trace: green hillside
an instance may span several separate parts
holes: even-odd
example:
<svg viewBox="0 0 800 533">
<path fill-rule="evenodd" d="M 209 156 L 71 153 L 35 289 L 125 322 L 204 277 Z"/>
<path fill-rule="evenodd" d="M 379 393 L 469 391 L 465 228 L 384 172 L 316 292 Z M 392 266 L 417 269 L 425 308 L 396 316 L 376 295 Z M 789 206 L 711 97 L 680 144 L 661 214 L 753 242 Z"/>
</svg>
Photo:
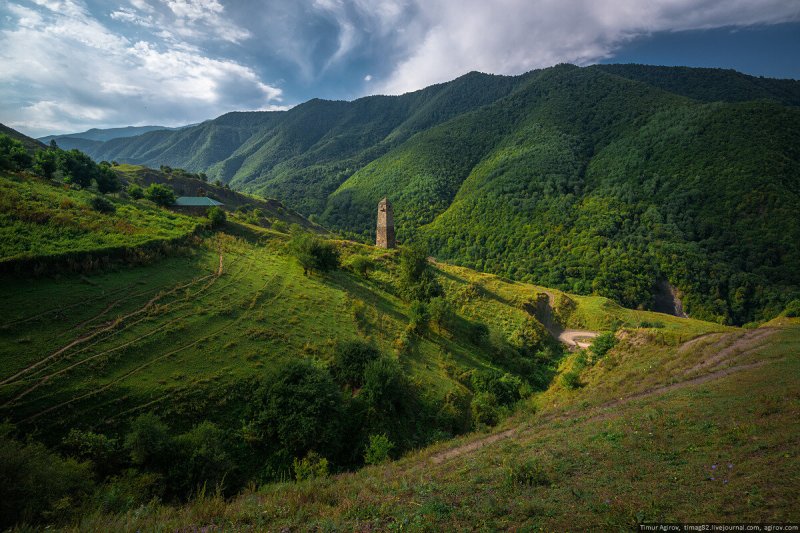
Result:
<svg viewBox="0 0 800 533">
<path fill-rule="evenodd" d="M 456 530 L 631 531 L 642 523 L 704 523 L 712 519 L 727 523 L 794 523 L 800 519 L 796 503 L 798 473 L 798 387 L 800 324 L 795 318 L 774 328 L 707 336 L 681 346 L 666 346 L 645 332 L 626 337 L 600 361 L 582 373 L 583 386 L 573 391 L 558 383 L 497 430 L 436 445 L 388 464 L 365 468 L 358 473 L 250 489 L 230 502 L 209 493 L 182 507 L 152 506 L 113 516 L 98 512 L 80 522 L 80 528 L 128 531 L 209 527 L 225 530 L 377 530 L 452 531 Z M 704 357 L 736 345 L 741 352 L 728 351 L 728 357 L 706 366 Z"/>
<path fill-rule="evenodd" d="M 315 215 L 323 225 L 367 241 L 373 237 L 375 204 L 385 195 L 395 204 L 399 239 L 423 239 L 436 257 L 520 280 L 536 282 L 578 293 L 606 295 L 630 307 L 653 308 L 660 287 L 672 286 L 692 317 L 737 324 L 772 318 L 799 294 L 797 263 L 800 225 L 792 213 L 800 209 L 798 159 L 800 82 L 751 77 L 730 70 L 632 65 L 600 65 L 584 68 L 561 65 L 511 78 L 473 73 L 444 84 L 395 97 L 375 96 L 344 103 L 313 100 L 282 113 L 233 113 L 177 132 L 154 132 L 128 139 L 115 139 L 89 152 L 96 158 L 156 166 L 166 164 L 204 172 L 239 189 L 277 198 L 306 216 Z"/>
</svg>

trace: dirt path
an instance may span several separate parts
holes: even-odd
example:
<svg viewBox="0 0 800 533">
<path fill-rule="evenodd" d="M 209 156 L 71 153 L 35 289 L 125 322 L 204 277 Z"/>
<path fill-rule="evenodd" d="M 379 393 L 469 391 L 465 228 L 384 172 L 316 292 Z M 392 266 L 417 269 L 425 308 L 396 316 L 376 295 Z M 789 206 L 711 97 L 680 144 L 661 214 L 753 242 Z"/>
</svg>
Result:
<svg viewBox="0 0 800 533">
<path fill-rule="evenodd" d="M 761 328 L 748 331 L 742 335 L 738 332 L 727 334 L 708 334 L 688 341 L 678 348 L 679 353 L 697 344 L 700 339 L 715 336 L 715 341 L 705 349 L 719 348 L 711 357 L 702 360 L 680 374 L 681 378 L 703 370 L 711 370 L 706 374 L 668 384 L 650 388 L 627 396 L 609 401 L 591 408 L 591 411 L 599 411 L 584 419 L 583 422 L 602 420 L 613 417 L 617 412 L 613 408 L 638 400 L 698 385 L 739 372 L 760 367 L 776 360 L 766 360 L 723 366 L 725 362 L 734 363 L 738 359 L 755 352 L 762 347 L 764 341 L 777 332 L 777 328 Z M 492 443 L 511 437 L 520 432 L 521 425 L 438 453 L 431 457 L 432 462 L 438 464 L 455 457 L 472 452 Z M 569 411 L 561 413 L 539 416 L 536 421 L 541 423 L 572 418 L 586 414 L 586 412 Z M 593 332 L 566 330 L 575 334 L 572 338 L 577 338 Z M 738 336 L 732 343 L 728 344 L 731 336 Z"/>
<path fill-rule="evenodd" d="M 460 446 L 437 453 L 430 458 L 431 462 L 438 464 L 444 461 L 463 454 L 472 452 L 485 446 L 512 436 L 517 432 L 518 428 L 513 428 L 464 444 Z"/>
<path fill-rule="evenodd" d="M 568 329 L 560 332 L 558 336 L 558 340 L 566 345 L 570 348 L 575 348 L 584 349 L 589 347 L 592 343 L 591 339 L 593 339 L 599 335 L 597 332 L 582 330 L 576 330 Z"/>
</svg>

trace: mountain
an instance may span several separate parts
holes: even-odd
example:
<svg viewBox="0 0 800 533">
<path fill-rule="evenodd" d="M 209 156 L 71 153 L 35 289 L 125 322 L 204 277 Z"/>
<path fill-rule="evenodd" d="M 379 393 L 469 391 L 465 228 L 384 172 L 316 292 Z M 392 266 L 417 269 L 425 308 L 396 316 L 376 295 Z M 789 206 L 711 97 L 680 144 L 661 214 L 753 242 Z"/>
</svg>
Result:
<svg viewBox="0 0 800 533">
<path fill-rule="evenodd" d="M 10 137 L 21 142 L 28 152 L 34 152 L 47 146 L 37 140 L 27 136 L 16 130 L 2 124 L 0 124 L 0 134 L 8 135 Z"/>
<path fill-rule="evenodd" d="M 511 77 L 471 73 L 455 80 L 401 96 L 373 96 L 346 103 L 313 100 L 284 112 L 231 113 L 183 131 L 158 131 L 86 148 L 94 158 L 158 166 L 162 164 L 206 172 L 236 188 L 277 198 L 306 215 L 315 214 L 327 226 L 366 240 L 374 235 L 374 206 L 385 195 L 393 201 L 400 240 L 424 240 L 434 256 L 515 279 L 537 282 L 583 294 L 599 293 L 632 307 L 654 308 L 659 287 L 670 287 L 692 317 L 739 324 L 773 317 L 800 292 L 800 224 L 792 214 L 800 210 L 800 81 L 755 78 L 729 70 L 633 65 L 600 65 L 583 68 L 563 65 Z"/>
<path fill-rule="evenodd" d="M 101 129 L 97 128 L 93 128 L 84 132 L 58 135 L 52 135 L 41 137 L 38 140 L 45 144 L 49 144 L 54 139 L 59 147 L 67 150 L 75 148 L 84 151 L 88 151 L 106 141 L 119 138 L 126 138 L 133 137 L 154 131 L 169 130 L 173 130 L 176 128 L 169 128 L 162 126 L 129 126 L 125 127 Z"/>
</svg>

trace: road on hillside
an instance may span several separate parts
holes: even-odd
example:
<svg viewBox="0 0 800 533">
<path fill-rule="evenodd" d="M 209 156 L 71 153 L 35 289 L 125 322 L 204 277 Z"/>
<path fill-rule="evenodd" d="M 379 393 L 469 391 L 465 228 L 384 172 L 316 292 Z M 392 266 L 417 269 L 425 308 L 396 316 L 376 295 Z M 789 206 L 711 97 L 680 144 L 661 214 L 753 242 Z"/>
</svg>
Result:
<svg viewBox="0 0 800 533">
<path fill-rule="evenodd" d="M 587 348 L 591 345 L 592 339 L 598 336 L 597 332 L 582 330 L 576 330 L 568 329 L 561 331 L 558 335 L 558 340 L 571 348 L 576 347 L 582 349 Z"/>
</svg>

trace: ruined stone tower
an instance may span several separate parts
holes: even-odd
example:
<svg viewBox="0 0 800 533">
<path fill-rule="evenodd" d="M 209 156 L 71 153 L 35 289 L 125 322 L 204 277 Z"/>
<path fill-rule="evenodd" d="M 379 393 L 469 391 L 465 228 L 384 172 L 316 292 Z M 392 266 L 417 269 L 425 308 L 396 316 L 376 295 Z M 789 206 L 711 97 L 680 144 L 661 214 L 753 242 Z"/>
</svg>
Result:
<svg viewBox="0 0 800 533">
<path fill-rule="evenodd" d="M 378 207 L 377 228 L 376 247 L 391 249 L 396 247 L 393 217 L 393 210 L 391 205 L 386 197 L 379 202 Z"/>
</svg>

